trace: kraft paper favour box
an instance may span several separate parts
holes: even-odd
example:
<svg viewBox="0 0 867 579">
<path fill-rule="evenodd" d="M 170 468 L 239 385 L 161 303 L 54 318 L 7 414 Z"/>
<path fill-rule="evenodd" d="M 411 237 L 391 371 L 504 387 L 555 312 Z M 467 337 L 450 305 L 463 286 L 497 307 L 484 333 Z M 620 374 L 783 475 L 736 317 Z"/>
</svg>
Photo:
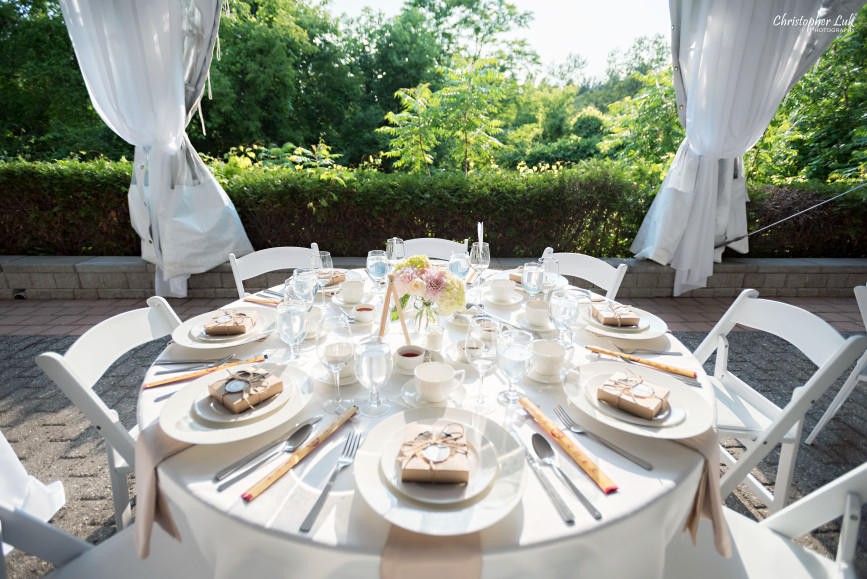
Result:
<svg viewBox="0 0 867 579">
<path fill-rule="evenodd" d="M 591 304 L 592 312 L 594 318 L 604 325 L 623 327 L 628 326 L 635 326 L 639 324 L 640 318 L 630 307 L 614 302 L 605 302 L 598 304 L 595 303 Z"/>
<path fill-rule="evenodd" d="M 647 420 L 653 419 L 662 409 L 671 392 L 667 389 L 642 379 L 636 375 L 618 372 L 609 377 L 597 390 L 597 399 L 614 407 Z"/>
<path fill-rule="evenodd" d="M 221 402 L 223 406 L 236 414 L 253 409 L 259 404 L 284 391 L 282 381 L 276 376 L 258 368 L 252 367 L 245 370 L 233 373 L 228 377 L 224 378 L 209 385 L 210 396 Z"/>
<path fill-rule="evenodd" d="M 463 429 L 460 425 L 440 423 L 435 425 L 422 423 L 406 424 L 404 440 L 397 460 L 401 469 L 401 481 L 406 482 L 414 482 L 464 484 L 469 481 L 469 470 L 468 447 Z"/>
<path fill-rule="evenodd" d="M 257 319 L 257 315 L 255 311 L 249 310 L 224 310 L 215 314 L 213 319 L 204 326 L 205 334 L 210 336 L 233 335 L 244 334 L 255 326 Z"/>
</svg>

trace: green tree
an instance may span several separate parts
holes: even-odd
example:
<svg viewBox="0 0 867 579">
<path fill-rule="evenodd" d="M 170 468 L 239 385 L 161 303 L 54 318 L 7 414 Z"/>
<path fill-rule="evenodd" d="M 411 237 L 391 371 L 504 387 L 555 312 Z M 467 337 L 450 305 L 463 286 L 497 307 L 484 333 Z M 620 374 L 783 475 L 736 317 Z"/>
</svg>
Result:
<svg viewBox="0 0 867 579">
<path fill-rule="evenodd" d="M 397 159 L 394 167 L 401 168 L 407 167 L 410 171 L 420 171 L 423 167 L 430 176 L 430 166 L 433 162 L 432 150 L 438 144 L 435 112 L 437 108 L 431 108 L 433 96 L 428 83 L 412 88 L 400 89 L 394 94 L 401 102 L 403 111 L 400 113 L 388 112 L 385 118 L 391 125 L 380 128 L 376 131 L 392 136 L 390 143 L 391 149 L 383 154 L 387 157 Z"/>
</svg>

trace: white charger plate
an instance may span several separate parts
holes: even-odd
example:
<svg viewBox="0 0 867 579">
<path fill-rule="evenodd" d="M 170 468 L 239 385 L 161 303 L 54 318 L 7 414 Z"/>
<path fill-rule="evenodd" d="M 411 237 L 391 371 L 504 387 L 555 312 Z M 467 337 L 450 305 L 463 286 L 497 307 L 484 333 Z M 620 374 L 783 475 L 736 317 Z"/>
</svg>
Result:
<svg viewBox="0 0 867 579">
<path fill-rule="evenodd" d="M 215 316 L 216 312 L 210 312 L 196 316 L 184 322 L 174 329 L 172 333 L 172 338 L 175 343 L 184 347 L 196 349 L 219 349 L 237 346 L 257 340 L 267 331 L 275 326 L 276 318 L 276 310 L 271 308 L 253 307 L 244 306 L 237 308 L 226 308 L 243 311 L 255 311 L 257 318 L 256 325 L 238 338 L 232 336 L 228 339 L 217 339 L 213 341 L 201 341 L 193 337 L 193 330 L 211 321 Z"/>
<path fill-rule="evenodd" d="M 636 308 L 632 308 L 633 312 L 638 315 L 641 320 L 647 320 L 648 327 L 643 330 L 629 329 L 627 328 L 619 329 L 613 326 L 606 326 L 594 319 L 587 308 L 583 310 L 580 317 L 582 322 L 586 323 L 586 330 L 595 334 L 607 337 L 629 340 L 647 340 L 662 336 L 666 334 L 668 330 L 667 324 L 660 318 L 649 312 Z"/>
<path fill-rule="evenodd" d="M 469 480 L 467 484 L 441 484 L 406 482 L 401 481 L 401 469 L 396 459 L 400 451 L 405 435 L 403 426 L 388 437 L 382 448 L 380 467 L 385 478 L 392 489 L 412 499 L 425 503 L 437 505 L 454 505 L 475 499 L 491 485 L 497 475 L 498 467 L 497 455 L 493 446 L 480 432 L 465 426 L 464 430 L 468 448 Z M 435 431 L 441 429 L 453 421 L 437 421 L 429 423 Z"/>
<path fill-rule="evenodd" d="M 180 441 L 195 444 L 220 444 L 239 441 L 259 435 L 283 426 L 303 410 L 313 395 L 313 383 L 305 373 L 297 368 L 273 364 L 274 371 L 281 367 L 280 375 L 286 389 L 291 389 L 292 395 L 286 403 L 272 413 L 258 420 L 247 422 L 228 428 L 224 426 L 209 425 L 195 418 L 193 406 L 203 398 L 209 396 L 207 385 L 222 377 L 222 371 L 198 378 L 171 396 L 165 403 L 160 413 L 159 424 L 167 435 Z"/>
<path fill-rule="evenodd" d="M 373 511 L 397 526 L 418 533 L 437 536 L 449 536 L 470 533 L 489 527 L 507 516 L 520 501 L 526 484 L 526 468 L 523 454 L 518 443 L 508 431 L 485 417 L 463 410 L 451 408 L 425 407 L 396 414 L 388 417 L 371 430 L 358 452 L 353 470 L 357 490 Z M 404 428 L 409 422 L 440 420 L 459 423 L 480 433 L 493 447 L 496 454 L 499 471 L 492 485 L 475 501 L 466 501 L 453 505 L 435 505 L 414 500 L 394 491 L 385 479 L 380 467 L 384 445 L 395 432 Z"/>
<path fill-rule="evenodd" d="M 581 377 L 581 384 L 577 384 L 567 378 L 564 382 L 564 390 L 570 402 L 576 406 L 580 412 L 593 419 L 625 432 L 651 438 L 668 439 L 677 439 L 695 436 L 704 432 L 713 425 L 713 409 L 697 388 L 686 385 L 677 379 L 663 372 L 648 368 L 616 362 L 601 361 L 586 363 L 580 367 Z M 670 391 L 669 402 L 672 409 L 672 417 L 661 424 L 644 420 L 626 413 L 628 420 L 611 412 L 614 408 L 606 407 L 603 411 L 599 402 L 595 401 L 596 389 L 614 373 L 628 370 Z M 678 410 L 684 412 L 683 416 L 676 415 Z"/>
<path fill-rule="evenodd" d="M 294 384 L 289 381 L 288 385 L 284 380 L 284 389 L 280 392 L 257 405 L 252 409 L 236 414 L 226 408 L 222 403 L 211 396 L 205 396 L 197 400 L 193 405 L 193 417 L 209 425 L 220 427 L 232 427 L 245 423 L 259 420 L 275 412 L 289 401 L 294 393 Z M 282 379 L 282 374 L 285 370 L 284 366 L 272 363 L 261 363 L 254 366 L 272 374 L 280 374 Z"/>
</svg>

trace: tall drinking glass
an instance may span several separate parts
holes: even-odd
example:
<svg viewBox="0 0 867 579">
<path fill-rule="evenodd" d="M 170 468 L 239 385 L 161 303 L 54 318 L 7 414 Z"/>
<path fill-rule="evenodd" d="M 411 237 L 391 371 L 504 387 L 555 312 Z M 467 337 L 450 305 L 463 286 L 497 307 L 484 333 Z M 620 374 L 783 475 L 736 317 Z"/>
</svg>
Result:
<svg viewBox="0 0 867 579">
<path fill-rule="evenodd" d="M 547 299 L 550 292 L 556 288 L 559 278 L 559 260 L 552 256 L 544 256 L 538 259 L 544 270 L 544 280 L 543 287 L 545 299 Z"/>
<path fill-rule="evenodd" d="M 534 340 L 533 336 L 528 332 L 520 330 L 509 330 L 501 333 L 499 337 L 498 353 L 499 357 L 498 364 L 509 384 L 508 389 L 498 393 L 497 400 L 501 405 L 511 408 L 520 407 L 517 383 L 524 379 L 529 370 L 530 363 L 533 357 L 532 344 Z"/>
<path fill-rule="evenodd" d="M 308 305 L 312 305 L 318 289 L 318 276 L 317 271 L 312 268 L 296 268 L 291 278 L 287 279 L 284 288 L 284 299 L 288 300 L 294 298 L 305 301 Z"/>
<path fill-rule="evenodd" d="M 289 352 L 284 360 L 291 361 L 304 361 L 304 357 L 298 353 L 297 348 L 307 335 L 308 329 L 308 306 L 305 301 L 290 298 L 277 306 L 277 332 L 282 341 L 288 346 Z"/>
<path fill-rule="evenodd" d="M 366 266 L 367 272 L 374 282 L 373 292 L 377 294 L 385 293 L 382 284 L 389 270 L 387 255 L 386 251 L 380 250 L 373 250 L 368 252 Z"/>
<path fill-rule="evenodd" d="M 333 276 L 333 264 L 331 254 L 326 251 L 319 251 L 318 261 L 315 265 L 315 269 L 317 273 L 318 284 L 320 291 L 322 294 L 322 305 L 325 305 L 324 289 L 330 282 Z"/>
<path fill-rule="evenodd" d="M 331 371 L 335 390 L 335 398 L 327 400 L 323 407 L 326 412 L 340 413 L 347 409 L 353 402 L 352 400 L 342 399 L 340 391 L 340 373 L 353 359 L 354 351 L 351 330 L 345 317 L 335 315 L 327 317 L 322 320 L 322 326 L 317 334 L 317 354 L 320 362 Z"/>
<path fill-rule="evenodd" d="M 477 302 L 481 303 L 481 275 L 486 271 L 490 264 L 490 251 L 489 244 L 485 242 L 473 242 L 470 254 L 470 267 L 476 272 Z"/>
<path fill-rule="evenodd" d="M 497 407 L 491 398 L 485 395 L 484 390 L 485 374 L 496 364 L 498 355 L 498 340 L 500 329 L 498 322 L 483 313 L 471 317 L 469 323 L 464 346 L 464 352 L 467 359 L 480 374 L 478 394 L 474 399 L 468 399 L 465 403 L 465 409 L 484 415 L 493 412 Z"/>
<path fill-rule="evenodd" d="M 405 258 L 405 252 L 404 241 L 400 238 L 394 237 L 387 240 L 387 246 L 386 253 L 389 266 L 389 271 L 393 272 L 396 265 Z"/>
<path fill-rule="evenodd" d="M 577 326 L 584 327 L 581 317 L 582 310 L 589 307 L 591 296 L 589 290 L 579 289 L 570 289 L 566 290 L 558 290 L 553 292 L 549 304 L 549 312 L 553 321 L 561 334 L 567 332 L 569 333 L 569 343 L 573 342 L 570 328 Z"/>
<path fill-rule="evenodd" d="M 521 281 L 523 287 L 529 296 L 529 301 L 534 300 L 536 295 L 542 290 L 545 277 L 545 273 L 542 264 L 537 262 L 525 263 L 522 270 Z"/>
<path fill-rule="evenodd" d="M 355 354 L 355 372 L 358 379 L 364 387 L 370 390 L 370 397 L 368 401 L 360 405 L 360 412 L 367 416 L 381 416 L 389 412 L 392 404 L 380 397 L 380 389 L 388 380 L 392 374 L 393 366 L 392 352 L 387 342 L 381 338 L 375 337 L 357 346 Z"/>
<path fill-rule="evenodd" d="M 462 280 L 465 280 L 469 272 L 470 268 L 469 253 L 465 251 L 454 251 L 450 253 L 449 264 L 450 272 Z"/>
</svg>

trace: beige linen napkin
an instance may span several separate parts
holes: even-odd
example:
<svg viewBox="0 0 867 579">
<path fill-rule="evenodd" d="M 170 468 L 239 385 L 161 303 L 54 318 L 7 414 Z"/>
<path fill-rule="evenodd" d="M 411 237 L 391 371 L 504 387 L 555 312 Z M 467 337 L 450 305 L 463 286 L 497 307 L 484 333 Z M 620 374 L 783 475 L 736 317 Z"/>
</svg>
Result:
<svg viewBox="0 0 867 579">
<path fill-rule="evenodd" d="M 404 579 L 408 577 L 415 579 L 477 579 L 481 576 L 482 566 L 481 540 L 478 532 L 464 535 L 443 537 L 419 534 L 392 525 L 390 532 L 381 556 L 381 579 Z"/>
<path fill-rule="evenodd" d="M 136 491 L 137 497 L 134 536 L 139 559 L 147 558 L 149 554 L 152 526 L 155 521 L 172 537 L 182 540 L 169 510 L 167 502 L 159 490 L 158 485 L 156 468 L 165 459 L 193 445 L 178 441 L 165 434 L 156 421 L 141 431 L 136 442 L 135 457 Z"/>
<path fill-rule="evenodd" d="M 684 527 L 683 532 L 689 531 L 694 545 L 695 544 L 699 521 L 702 517 L 711 520 L 714 533 L 714 541 L 716 549 L 720 555 L 730 559 L 732 554 L 730 533 L 724 517 L 720 495 L 719 451 L 719 437 L 717 429 L 713 426 L 703 433 L 694 437 L 677 440 L 681 444 L 696 450 L 705 457 L 705 465 L 693 505 Z"/>
</svg>

